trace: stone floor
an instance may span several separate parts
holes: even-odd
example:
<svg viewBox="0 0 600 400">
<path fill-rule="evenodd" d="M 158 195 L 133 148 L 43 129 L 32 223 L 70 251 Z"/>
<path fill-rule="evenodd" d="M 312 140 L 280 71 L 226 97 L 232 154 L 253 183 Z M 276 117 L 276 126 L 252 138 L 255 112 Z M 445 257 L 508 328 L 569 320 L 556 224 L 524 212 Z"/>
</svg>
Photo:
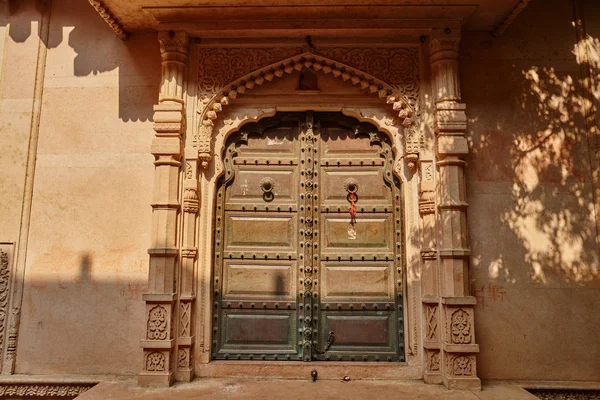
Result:
<svg viewBox="0 0 600 400">
<path fill-rule="evenodd" d="M 459 391 L 450 391 L 441 386 L 433 385 L 426 385 L 421 381 L 398 381 L 352 380 L 347 382 L 331 380 L 304 381 L 298 380 L 263 380 L 226 378 L 228 379 L 198 379 L 190 383 L 178 384 L 168 389 L 150 389 L 138 387 L 134 379 L 101 383 L 78 397 L 77 400 L 151 400 L 174 399 L 180 400 L 193 399 L 230 399 L 309 400 L 365 399 L 374 400 L 378 399 L 461 400 L 538 400 L 515 383 L 485 382 L 481 392 Z"/>
</svg>

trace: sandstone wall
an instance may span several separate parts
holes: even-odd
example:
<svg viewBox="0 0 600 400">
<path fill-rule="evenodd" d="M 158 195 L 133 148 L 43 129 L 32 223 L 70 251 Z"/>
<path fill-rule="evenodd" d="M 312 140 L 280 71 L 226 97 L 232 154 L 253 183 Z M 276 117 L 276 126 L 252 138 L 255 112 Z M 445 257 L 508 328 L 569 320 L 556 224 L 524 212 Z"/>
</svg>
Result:
<svg viewBox="0 0 600 400">
<path fill-rule="evenodd" d="M 468 171 L 469 225 L 472 248 L 472 292 L 479 300 L 476 310 L 477 341 L 481 348 L 478 367 L 481 378 L 507 379 L 600 380 L 600 342 L 596 339 L 600 321 L 597 305 L 600 301 L 600 277 L 587 132 L 581 107 L 586 93 L 582 85 L 580 66 L 574 53 L 577 39 L 573 21 L 573 2 L 537 0 L 531 3 L 501 38 L 495 38 L 486 33 L 465 33 L 461 48 L 461 76 L 464 101 L 468 104 L 469 132 L 472 150 Z M 589 33 L 595 35 L 595 57 L 598 57 L 598 2 L 587 1 Z"/>
<path fill-rule="evenodd" d="M 575 53 L 576 38 L 571 2 L 534 0 L 502 37 L 494 38 L 488 33 L 465 33 L 462 45 L 461 74 L 464 100 L 467 104 L 472 152 L 468 166 L 469 226 L 472 248 L 472 291 L 479 301 L 476 312 L 477 340 L 482 349 L 478 361 L 480 377 L 498 379 L 600 380 L 600 344 L 596 338 L 600 322 L 600 276 L 587 131 L 580 102 L 588 95 L 581 84 L 581 71 Z M 152 138 L 152 107 L 157 98 L 161 67 L 156 34 L 137 34 L 123 44 L 85 1 L 53 0 L 44 80 L 39 137 L 16 372 L 26 374 L 134 374 L 139 373 L 144 320 L 141 294 L 146 291 L 153 168 L 149 146 Z M 40 14 L 31 0 L 13 1 L 10 24 L 2 23 L 0 111 L 3 148 L 0 157 L 3 214 L 0 218 L 0 241 L 18 241 L 38 52 Z M 586 2 L 587 28 L 599 56 L 600 7 L 592 0 Z M 591 94 L 598 105 L 598 91 Z"/>
<path fill-rule="evenodd" d="M 52 5 L 37 157 L 20 331 L 17 355 L 16 374 L 136 374 L 140 367 L 139 339 L 143 336 L 143 304 L 140 296 L 145 291 L 147 279 L 151 191 L 153 172 L 153 158 L 149 151 L 152 135 L 152 105 L 156 102 L 160 75 L 160 60 L 156 34 L 137 35 L 125 44 L 119 39 L 86 1 L 54 0 Z M 31 50 L 20 44 L 21 38 L 8 34 L 6 45 L 28 53 L 15 65 L 3 64 L 15 70 L 9 79 L 15 90 L 27 92 L 21 96 L 29 96 L 33 82 L 31 67 L 35 72 L 36 43 Z M 35 10 L 14 11 L 13 20 L 18 20 L 25 27 L 36 19 Z M 25 44 L 38 42 L 37 28 L 32 24 L 32 30 L 26 38 Z M 9 202 L 17 208 L 17 195 L 22 194 L 14 182 L 15 191 Z M 19 136 L 14 146 L 26 147 L 26 137 Z M 11 209 L 11 222 L 20 216 Z M 22 150 L 15 155 L 24 165 Z M 9 96 L 5 84 L 3 96 Z M 14 230 L 7 231 L 14 237 Z"/>
</svg>

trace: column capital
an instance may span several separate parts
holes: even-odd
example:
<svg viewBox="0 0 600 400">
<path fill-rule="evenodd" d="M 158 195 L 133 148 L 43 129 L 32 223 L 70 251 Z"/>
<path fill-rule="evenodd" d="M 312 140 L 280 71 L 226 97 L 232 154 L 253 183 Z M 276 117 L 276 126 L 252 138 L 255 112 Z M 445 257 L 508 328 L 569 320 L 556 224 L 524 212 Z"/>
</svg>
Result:
<svg viewBox="0 0 600 400">
<path fill-rule="evenodd" d="M 458 30 L 452 30 L 432 29 L 430 36 L 430 42 L 429 42 L 431 58 L 432 63 L 442 59 L 457 59 L 459 52 L 459 46 L 461 38 L 461 32 Z"/>
<path fill-rule="evenodd" d="M 180 54 L 184 56 L 187 56 L 189 49 L 189 38 L 187 32 L 183 31 L 161 31 L 157 33 L 160 46 L 160 51 L 164 61 L 165 57 Z"/>
</svg>

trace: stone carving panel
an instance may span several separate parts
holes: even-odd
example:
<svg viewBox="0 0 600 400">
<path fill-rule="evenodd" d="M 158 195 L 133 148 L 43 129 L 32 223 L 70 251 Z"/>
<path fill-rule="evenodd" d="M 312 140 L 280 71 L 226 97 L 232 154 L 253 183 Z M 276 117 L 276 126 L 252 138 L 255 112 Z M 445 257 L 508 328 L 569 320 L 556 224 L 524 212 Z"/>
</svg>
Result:
<svg viewBox="0 0 600 400">
<path fill-rule="evenodd" d="M 168 322 L 168 312 L 163 306 L 157 305 L 150 309 L 147 326 L 147 339 L 154 340 L 163 340 L 167 339 L 168 332 L 167 328 Z"/>
<path fill-rule="evenodd" d="M 180 336 L 185 337 L 190 336 L 190 330 L 191 308 L 191 302 L 181 302 L 180 317 Z"/>
<path fill-rule="evenodd" d="M 438 305 L 425 305 L 426 319 L 426 340 L 431 341 L 437 341 L 438 337 L 438 319 L 437 315 L 438 311 Z"/>
<path fill-rule="evenodd" d="M 470 355 L 452 355 L 447 358 L 447 373 L 452 376 L 460 376 L 467 377 L 474 376 L 475 369 L 475 357 Z"/>
<path fill-rule="evenodd" d="M 8 302 L 10 287 L 10 268 L 12 260 L 12 243 L 8 244 L 0 244 L 0 349 L 3 349 L 5 341 L 6 325 L 8 318 Z M 1 372 L 1 365 L 0 370 Z"/>
<path fill-rule="evenodd" d="M 458 309 L 452 313 L 451 318 L 450 325 L 451 343 L 456 344 L 467 344 L 471 343 L 472 339 L 471 328 L 471 317 L 469 313 L 462 309 Z"/>
<path fill-rule="evenodd" d="M 411 104 L 416 108 L 418 104 L 419 90 L 419 52 L 417 47 L 407 47 L 405 48 L 318 48 L 316 53 L 340 62 L 367 73 L 387 83 L 410 100 Z"/>
<path fill-rule="evenodd" d="M 149 352 L 146 356 L 146 364 L 145 362 L 146 371 L 157 372 L 162 372 L 166 371 L 166 357 L 164 353 L 160 352 Z"/>
<path fill-rule="evenodd" d="M 404 127 L 404 142 L 406 162 L 411 170 L 415 167 L 419 152 L 423 148 L 424 136 L 417 124 L 418 115 L 419 81 L 419 52 L 417 47 L 397 48 L 328 48 L 318 49 L 314 53 L 304 53 L 302 48 L 234 48 L 228 49 L 200 48 L 200 64 L 198 70 L 198 113 L 202 115 L 197 129 L 192 139 L 192 147 L 198 150 L 202 167 L 205 168 L 212 156 L 214 122 L 219 112 L 239 95 L 277 77 L 307 68 L 342 79 L 378 95 L 399 112 L 400 121 Z M 273 66 L 277 61 L 282 61 L 281 65 Z"/>
<path fill-rule="evenodd" d="M 46 399 L 51 397 L 61 398 L 59 397 L 72 398 L 85 392 L 94 386 L 91 384 L 87 385 L 51 384 L 0 384 L 0 395 L 3 398 L 28 398 L 38 397 Z"/>
<path fill-rule="evenodd" d="M 440 351 L 438 350 L 428 350 L 427 353 L 427 370 L 431 372 L 436 372 L 440 371 Z"/>
</svg>

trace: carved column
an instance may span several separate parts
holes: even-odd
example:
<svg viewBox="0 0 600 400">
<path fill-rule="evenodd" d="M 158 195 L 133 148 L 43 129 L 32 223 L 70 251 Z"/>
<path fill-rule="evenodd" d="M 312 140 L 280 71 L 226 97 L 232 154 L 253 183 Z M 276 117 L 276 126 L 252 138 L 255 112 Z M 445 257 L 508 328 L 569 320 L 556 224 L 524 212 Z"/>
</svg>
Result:
<svg viewBox="0 0 600 400">
<path fill-rule="evenodd" d="M 437 185 L 440 265 L 439 271 L 440 287 L 440 298 L 439 309 L 440 313 L 441 347 L 440 360 L 443 382 L 450 389 L 479 389 L 481 385 L 476 370 L 476 354 L 479 350 L 474 334 L 474 312 L 475 298 L 469 295 L 469 273 L 468 266 L 470 253 L 467 234 L 466 213 L 467 208 L 464 173 L 466 162 L 462 159 L 469 153 L 466 136 L 467 121 L 465 111 L 466 105 L 461 103 L 458 64 L 458 47 L 460 39 L 460 32 L 433 30 L 430 39 L 431 69 L 435 103 L 435 127 L 437 139 L 438 173 Z"/>
<path fill-rule="evenodd" d="M 195 280 L 195 267 L 198 253 L 196 243 L 197 220 L 199 208 L 198 185 L 198 156 L 197 151 L 192 151 L 190 155 L 186 153 L 186 159 L 183 189 L 183 213 L 182 246 L 181 256 L 178 313 L 177 365 L 176 380 L 180 381 L 189 382 L 194 378 L 193 347 L 195 343 L 194 326 L 194 318 L 195 312 L 194 308 L 196 295 Z"/>
<path fill-rule="evenodd" d="M 423 343 L 425 351 L 425 361 L 424 382 L 432 384 L 442 384 L 442 379 L 440 361 L 440 351 L 441 347 L 439 323 L 440 319 L 439 304 L 440 300 L 439 291 L 439 274 L 437 260 L 437 250 L 435 226 L 435 192 L 434 169 L 433 161 L 429 158 L 420 160 L 419 212 L 421 216 L 422 235 L 421 242 L 421 254 L 422 262 L 421 285 L 423 309 L 423 318 L 425 329 Z"/>
<path fill-rule="evenodd" d="M 180 211 L 179 192 L 180 161 L 183 150 L 182 134 L 184 129 L 184 78 L 187 65 L 188 39 L 186 32 L 158 32 L 162 59 L 162 83 L 160 89 L 159 104 L 154 107 L 154 129 L 156 133 L 152 143 L 151 151 L 155 158 L 151 248 L 149 250 L 150 257 L 148 291 L 143 297 L 146 304 L 146 334 L 141 343 L 143 350 L 143 369 L 139 377 L 139 384 L 143 386 L 169 386 L 173 381 L 176 362 L 174 355 L 175 349 L 175 333 L 174 318 L 176 313 L 177 295 L 177 270 L 179 250 L 177 246 L 178 219 Z"/>
</svg>

